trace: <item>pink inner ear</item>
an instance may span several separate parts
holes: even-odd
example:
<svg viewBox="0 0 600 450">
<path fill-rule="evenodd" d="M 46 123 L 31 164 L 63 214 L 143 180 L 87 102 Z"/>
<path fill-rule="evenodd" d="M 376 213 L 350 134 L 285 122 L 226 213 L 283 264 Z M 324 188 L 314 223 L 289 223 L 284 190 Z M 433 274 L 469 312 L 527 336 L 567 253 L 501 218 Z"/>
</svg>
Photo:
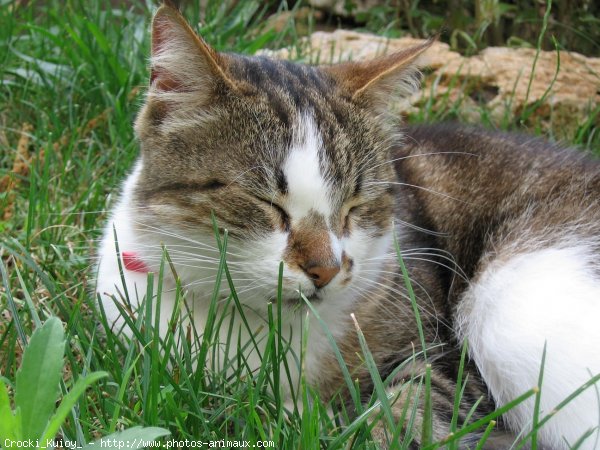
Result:
<svg viewBox="0 0 600 450">
<path fill-rule="evenodd" d="M 162 91 L 168 92 L 183 91 L 183 85 L 168 72 L 164 70 L 153 68 L 150 75 L 150 84 L 156 89 Z"/>
<path fill-rule="evenodd" d="M 165 70 L 160 68 L 152 68 L 150 76 L 150 85 L 151 85 L 158 90 L 168 92 L 181 91 L 183 86 L 181 82 L 172 74 Z M 172 25 L 167 21 L 161 20 L 157 18 L 153 23 L 151 49 L 152 56 L 158 54 L 162 49 L 164 44 L 168 38 L 169 29 Z"/>
</svg>

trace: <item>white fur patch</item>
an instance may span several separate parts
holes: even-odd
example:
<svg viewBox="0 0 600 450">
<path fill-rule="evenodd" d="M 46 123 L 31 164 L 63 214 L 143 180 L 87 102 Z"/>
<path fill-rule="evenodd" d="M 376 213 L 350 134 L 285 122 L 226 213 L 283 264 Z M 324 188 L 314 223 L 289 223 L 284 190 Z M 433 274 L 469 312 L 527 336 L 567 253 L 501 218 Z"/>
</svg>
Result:
<svg viewBox="0 0 600 450">
<path fill-rule="evenodd" d="M 288 190 L 288 200 L 285 206 L 292 221 L 296 221 L 307 215 L 312 209 L 328 218 L 332 211 L 330 202 L 331 196 L 331 188 L 323 177 L 319 155 L 322 148 L 322 140 L 312 117 L 304 114 L 296 126 L 297 134 L 293 145 L 283 167 L 283 171 L 287 182 Z"/>
<path fill-rule="evenodd" d="M 515 256 L 507 261 L 492 263 L 468 290 L 459 305 L 457 313 L 457 324 L 459 335 L 468 341 L 470 353 L 477 364 L 498 405 L 503 405 L 537 384 L 544 343 L 548 344 L 541 395 L 541 418 L 548 414 L 562 401 L 581 385 L 600 372 L 600 279 L 594 271 L 594 260 L 590 250 L 582 245 L 576 247 L 550 248 Z M 539 434 L 540 441 L 551 448 L 561 449 L 574 444 L 584 433 L 600 425 L 600 388 L 598 384 L 585 391 L 544 425 Z M 533 416 L 534 402 L 533 397 L 505 414 L 505 418 L 513 430 L 530 429 Z M 598 428 L 579 448 L 590 449 L 600 448 Z"/>
<path fill-rule="evenodd" d="M 139 250 L 139 245 L 136 239 L 136 234 L 132 222 L 132 216 L 135 216 L 135 211 L 131 211 L 133 191 L 142 170 L 142 160 L 139 159 L 133 170 L 124 183 L 121 196 L 104 230 L 104 236 L 98 252 L 99 265 L 96 290 L 100 297 L 109 322 L 119 328 L 125 324 L 111 295 L 119 301 L 127 288 L 128 298 L 134 306 L 138 306 L 146 293 L 147 277 L 145 273 L 126 271 L 124 277 L 126 285 L 123 287 L 119 267 L 114 235 L 116 231 L 120 251 Z"/>
<path fill-rule="evenodd" d="M 329 236 L 332 253 L 338 263 L 340 263 L 341 262 L 343 250 L 342 243 L 340 240 L 333 232 L 329 231 Z"/>
</svg>

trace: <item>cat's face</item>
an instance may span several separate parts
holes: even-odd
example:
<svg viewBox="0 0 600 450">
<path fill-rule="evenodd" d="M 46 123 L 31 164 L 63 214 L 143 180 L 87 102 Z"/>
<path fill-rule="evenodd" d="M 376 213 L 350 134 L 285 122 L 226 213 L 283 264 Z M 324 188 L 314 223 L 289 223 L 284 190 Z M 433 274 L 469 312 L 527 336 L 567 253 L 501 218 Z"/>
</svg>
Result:
<svg viewBox="0 0 600 450">
<path fill-rule="evenodd" d="M 135 125 L 142 145 L 142 171 L 134 194 L 139 208 L 139 231 L 146 241 L 164 242 L 183 282 L 199 297 L 210 297 L 220 257 L 210 214 L 214 214 L 219 228 L 228 230 L 228 262 L 234 283 L 243 300 L 259 307 L 276 296 L 279 266 L 283 260 L 283 297 L 287 302 L 297 303 L 299 290 L 315 302 L 355 298 L 376 281 L 378 270 L 391 244 L 394 202 L 391 183 L 394 179 L 389 151 L 394 135 L 381 118 L 381 100 L 389 83 L 389 71 L 399 71 L 416 55 L 408 53 L 401 62 L 378 62 L 381 68 L 355 65 L 316 68 L 267 59 L 218 54 L 195 36 L 175 11 L 162 7 L 154 20 L 152 83 L 145 106 Z M 353 77 L 360 68 L 365 72 L 357 79 Z M 372 92 L 367 87 L 383 83 Z"/>
</svg>

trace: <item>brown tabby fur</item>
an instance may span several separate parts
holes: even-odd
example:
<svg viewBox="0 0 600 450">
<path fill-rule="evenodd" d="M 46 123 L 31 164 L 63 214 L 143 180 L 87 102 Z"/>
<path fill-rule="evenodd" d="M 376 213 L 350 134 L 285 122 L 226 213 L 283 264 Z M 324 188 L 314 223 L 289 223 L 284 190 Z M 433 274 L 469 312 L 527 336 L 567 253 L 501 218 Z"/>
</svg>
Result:
<svg viewBox="0 0 600 450">
<path fill-rule="evenodd" d="M 338 206 L 338 235 L 352 231 L 352 225 L 388 232 L 393 220 L 406 225 L 400 239 L 403 252 L 421 248 L 436 248 L 444 251 L 430 261 L 405 259 L 420 307 L 429 360 L 432 364 L 433 439 L 443 439 L 448 433 L 452 412 L 459 353 L 452 331 L 453 311 L 469 280 L 477 277 L 492 258 L 505 258 L 532 245 L 518 237 L 528 228 L 549 242 L 562 237 L 556 230 L 583 227 L 586 234 L 597 235 L 600 212 L 597 200 L 589 200 L 588 193 L 600 199 L 600 171 L 596 162 L 568 149 L 553 148 L 541 140 L 450 125 L 398 128 L 386 111 L 389 98 L 409 92 L 414 82 L 413 62 L 428 47 L 428 43 L 372 62 L 313 67 L 269 59 L 217 53 L 195 34 L 176 10 L 163 6 L 154 18 L 152 88 L 136 124 L 145 164 L 135 195 L 137 205 L 149 208 L 145 220 L 211 231 L 211 210 L 235 240 L 287 227 L 284 215 L 271 206 L 286 195 L 286 186 L 280 170 L 284 156 L 268 149 L 289 148 L 293 138 L 292 128 L 304 110 L 312 110 L 324 141 L 326 155 L 335 171 L 328 178 L 350 203 Z M 404 280 L 395 263 L 389 262 L 382 286 L 371 289 L 368 301 L 360 304 L 354 313 L 383 378 L 421 349 L 415 316 L 407 313 L 399 322 L 394 304 L 407 296 Z M 318 249 L 329 248 L 327 234 L 317 218 L 309 219 L 300 228 L 292 230 L 286 261 L 290 266 L 301 266 L 306 260 L 329 260 Z M 416 406 L 414 449 L 418 447 L 424 400 L 402 383 L 423 377 L 425 368 L 418 357 L 395 376 L 394 386 L 400 394 L 393 407 L 397 419 L 407 404 Z M 372 392 L 371 378 L 365 367 L 355 329 L 349 317 L 338 318 L 347 322 L 347 335 L 337 341 L 345 361 L 367 400 Z M 460 409 L 459 423 L 463 422 L 471 406 L 483 396 L 475 416 L 481 416 L 495 408 L 475 370 L 468 365 L 469 381 Z M 336 359 L 330 354 L 323 359 L 320 379 L 313 380 L 325 400 L 332 397 L 345 385 Z M 504 448 L 506 442 L 500 431 L 488 441 L 488 448 Z M 382 424 L 373 433 L 384 446 L 389 436 Z M 355 203 L 355 223 L 344 224 L 343 217 Z M 557 201 L 569 206 L 557 213 L 548 206 Z M 580 219 L 582 209 L 589 214 L 584 224 Z M 411 228 L 411 224 L 435 233 Z"/>
</svg>

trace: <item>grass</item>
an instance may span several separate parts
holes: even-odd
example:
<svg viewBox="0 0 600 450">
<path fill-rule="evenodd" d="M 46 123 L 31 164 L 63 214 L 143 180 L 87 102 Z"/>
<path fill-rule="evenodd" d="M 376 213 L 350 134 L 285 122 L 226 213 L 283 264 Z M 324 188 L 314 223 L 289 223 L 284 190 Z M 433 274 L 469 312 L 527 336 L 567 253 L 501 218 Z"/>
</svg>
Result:
<svg viewBox="0 0 600 450">
<path fill-rule="evenodd" d="M 391 37 L 398 37 L 408 32 L 413 36 L 425 38 L 443 29 L 448 32 L 444 39 L 454 49 L 463 53 L 472 54 L 488 46 L 536 47 L 536 41 L 546 26 L 551 31 L 541 43 L 543 50 L 551 50 L 556 46 L 550 36 L 555 36 L 560 49 L 596 56 L 600 53 L 600 16 L 600 7 L 597 3 L 572 0 L 556 1 L 549 21 L 544 26 L 545 1 L 525 0 L 514 0 L 510 2 L 502 2 L 495 0 L 444 1 L 428 0 L 404 0 L 402 1 L 382 1 L 376 6 L 363 11 L 356 7 L 358 2 L 344 2 L 348 11 L 352 11 L 358 25 L 366 29 Z"/>
<path fill-rule="evenodd" d="M 221 363 L 223 370 L 207 372 L 194 367 L 214 366 L 211 349 L 217 345 L 242 346 L 254 343 L 218 342 L 216 328 L 233 326 L 229 316 L 215 314 L 206 330 L 195 329 L 193 325 L 177 327 L 162 341 L 152 320 L 153 304 L 143 304 L 135 323 L 130 323 L 134 333 L 130 343 L 110 331 L 102 310 L 97 311 L 93 294 L 93 251 L 115 190 L 138 155 L 131 124 L 142 99 L 147 73 L 149 3 L 138 2 L 125 5 L 98 0 L 83 2 L 35 1 L 27 2 L 0 0 L 0 275 L 0 378 L 13 394 L 23 351 L 36 328 L 55 315 L 63 321 L 65 345 L 61 389 L 64 396 L 93 372 L 103 371 L 108 377 L 96 380 L 68 413 L 59 436 L 82 445 L 113 432 L 137 426 L 168 428 L 173 439 L 274 441 L 277 448 L 376 448 L 371 439 L 369 415 L 380 411 L 390 421 L 385 385 L 373 367 L 376 395 L 362 406 L 350 375 L 346 370 L 346 383 L 354 394 L 359 417 L 351 419 L 343 409 L 334 418 L 312 389 L 302 382 L 294 393 L 296 407 L 287 410 L 278 395 L 279 371 L 291 371 L 283 362 L 288 347 L 277 325 L 281 323 L 280 301 L 269 309 L 269 325 L 261 371 L 252 374 L 242 355 Z M 218 48 L 249 54 L 267 46 L 275 48 L 298 41 L 293 20 L 278 32 L 264 26 L 266 14 L 287 9 L 284 4 L 249 1 L 228 4 L 209 0 L 204 11 L 191 7 L 187 14 L 192 23 L 200 23 L 204 38 Z M 573 143 L 591 149 L 599 147 L 598 110 L 579 130 Z M 424 121 L 458 117 L 458 104 L 449 102 L 436 110 L 426 104 L 412 121 Z M 454 443 L 470 429 L 490 427 L 499 412 L 476 424 L 454 424 Z M 219 276 L 231 284 L 226 261 L 222 258 Z M 521 128 L 520 117 L 509 117 L 503 127 Z M 427 389 L 427 379 L 414 381 L 412 389 Z M 231 309 L 240 309 L 240 299 L 234 294 L 230 299 Z M 401 440 L 401 449 L 409 445 L 410 437 Z M 161 271 L 172 270 L 166 258 Z M 180 311 L 186 315 L 186 304 L 180 299 Z M 361 341 L 367 362 L 369 353 L 365 342 Z M 322 323 L 317 313 L 311 320 Z M 220 245 L 226 249 L 226 235 Z M 175 311 L 170 321 L 177 323 Z"/>
</svg>

